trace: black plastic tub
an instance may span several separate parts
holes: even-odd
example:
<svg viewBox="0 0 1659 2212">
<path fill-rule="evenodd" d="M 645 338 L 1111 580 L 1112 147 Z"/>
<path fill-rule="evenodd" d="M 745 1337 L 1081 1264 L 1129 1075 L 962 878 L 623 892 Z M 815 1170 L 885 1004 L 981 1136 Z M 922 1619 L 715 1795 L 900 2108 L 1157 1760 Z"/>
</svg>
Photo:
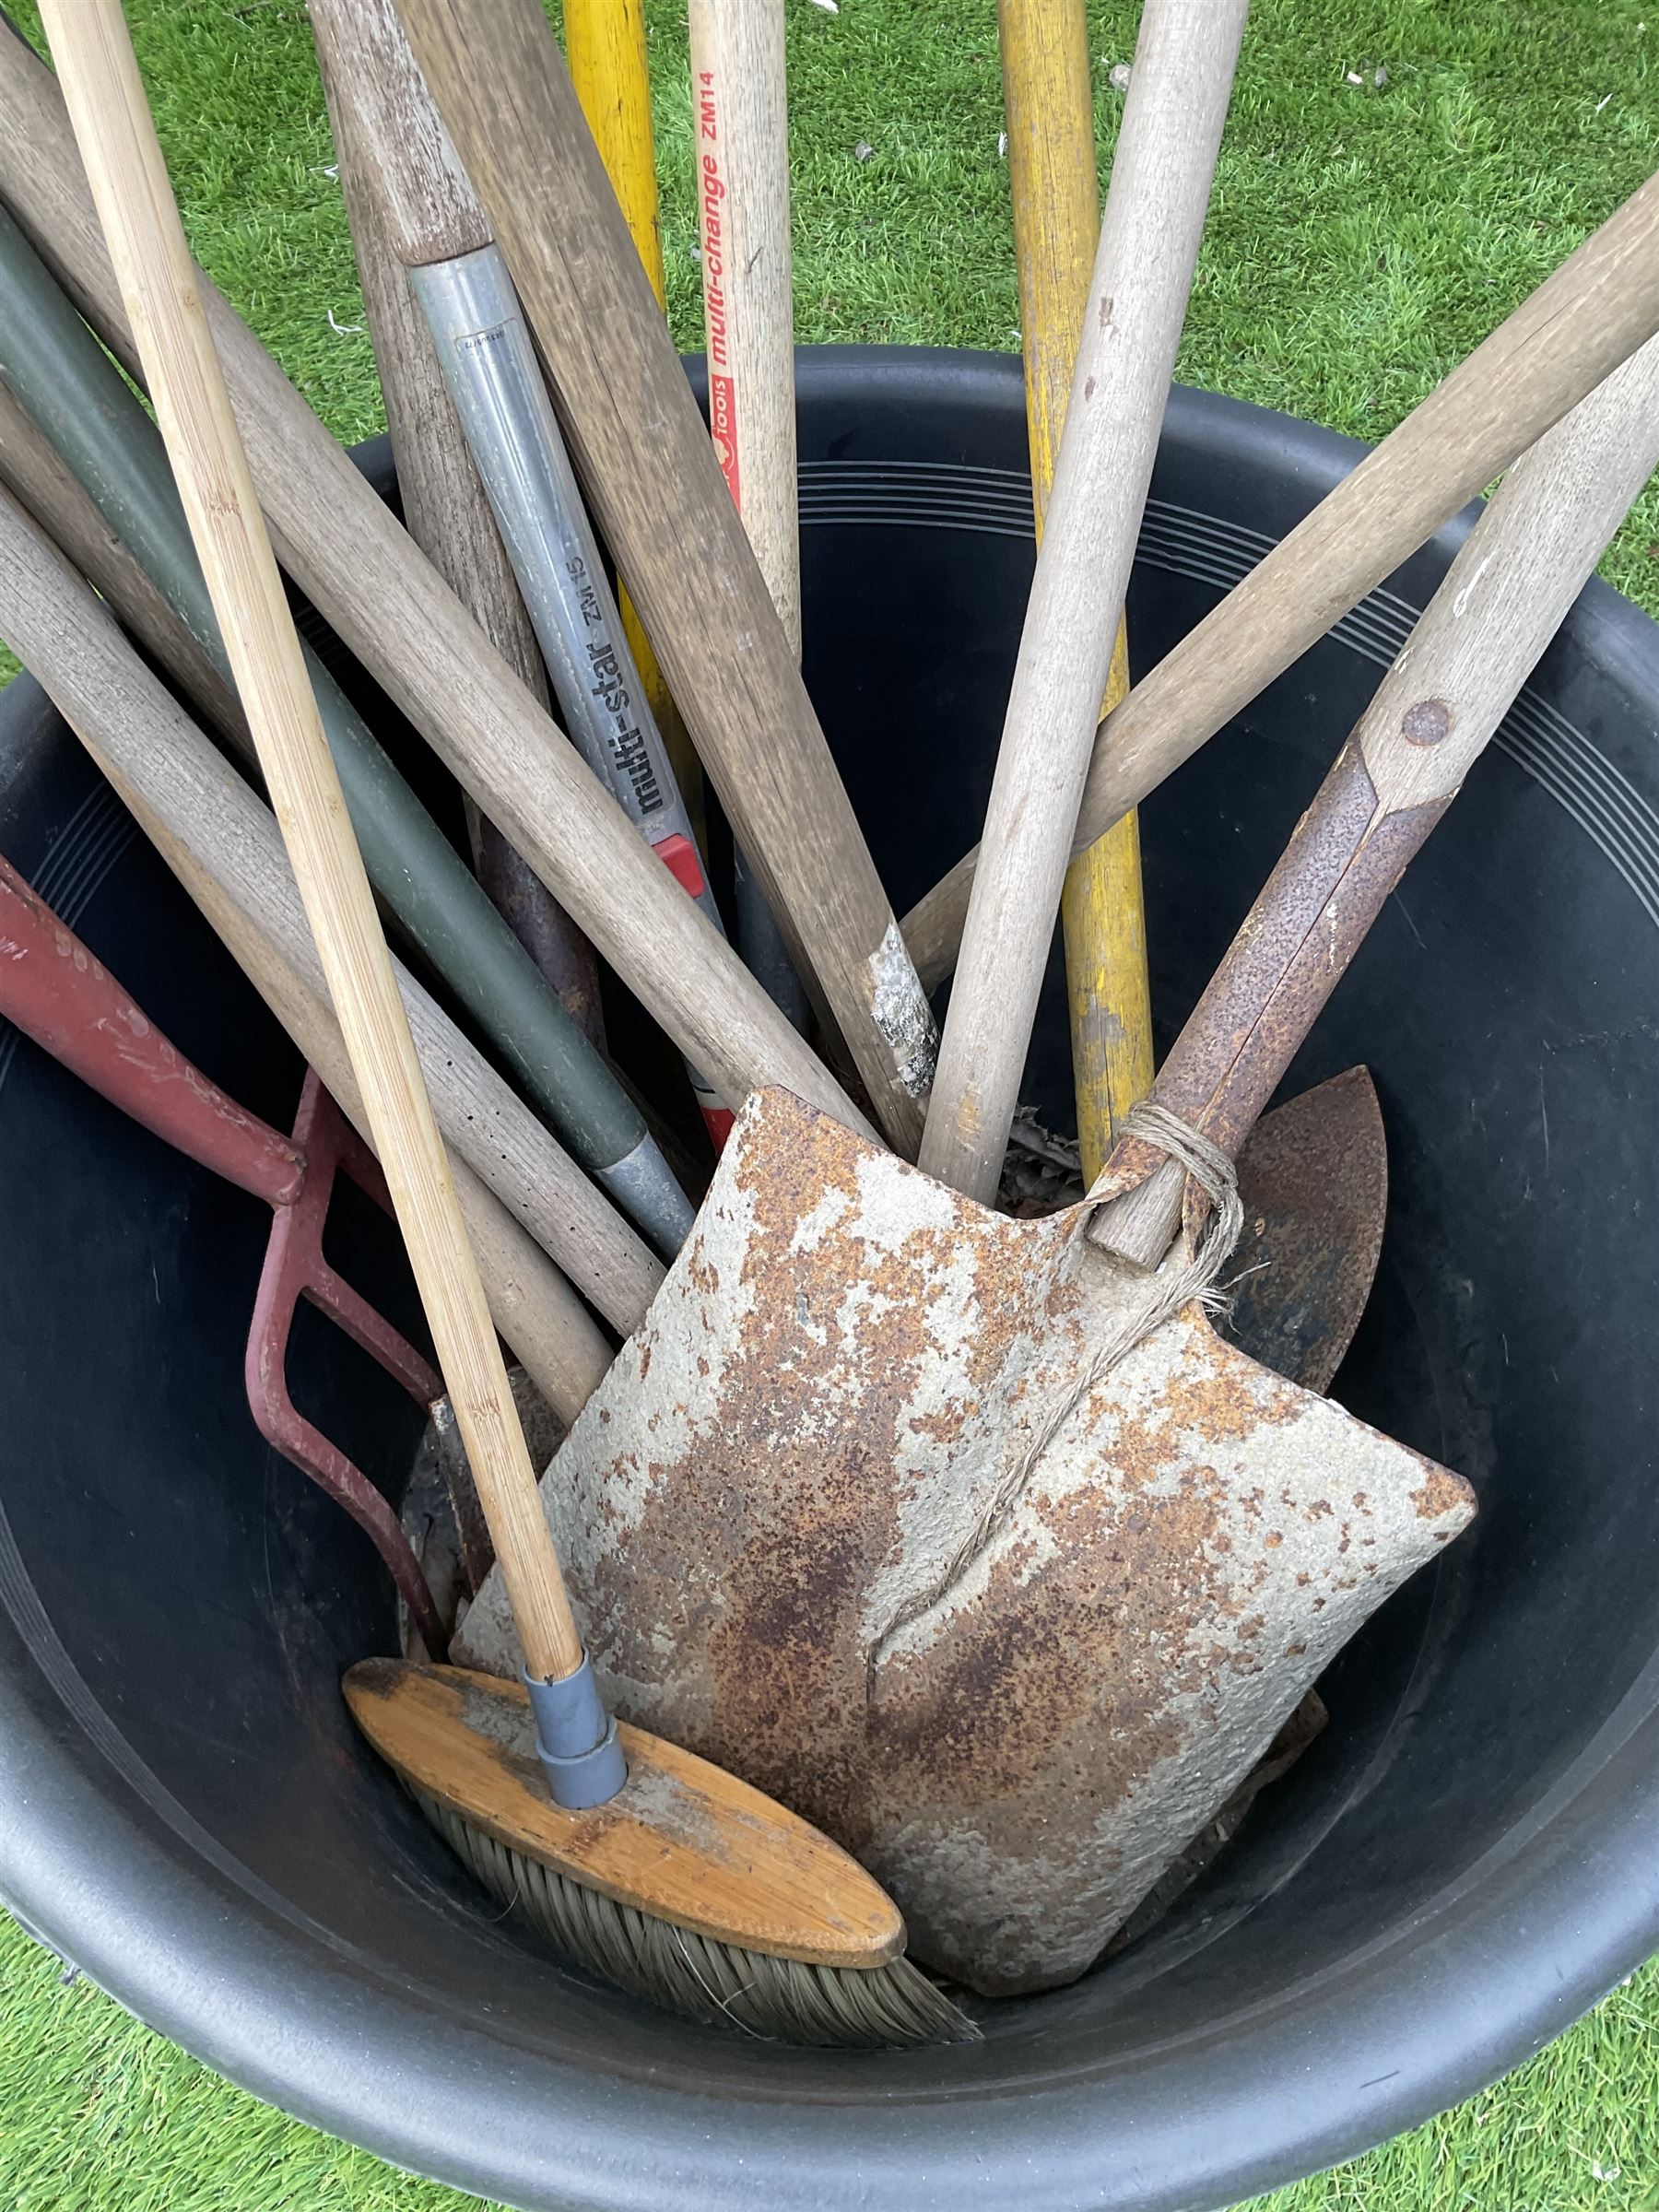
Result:
<svg viewBox="0 0 1659 2212">
<path fill-rule="evenodd" d="M 1389 1126 L 1394 1199 L 1377 1293 L 1337 1392 L 1359 1412 L 1470 1476 L 1483 1500 L 1477 1529 L 1386 1609 L 1326 1678 L 1331 1729 L 1154 1936 L 1065 1993 L 986 2009 L 983 2046 L 885 2057 L 801 2053 L 692 2030 L 556 1967 L 481 1896 L 352 1732 L 337 1693 L 345 1664 L 392 1643 L 391 1600 L 365 1541 L 259 1444 L 241 1396 L 240 1353 L 265 1223 L 255 1203 L 183 1165 L 17 1040 L 1 1045 L 0 1889 L 29 1924 L 153 2024 L 262 2096 L 409 2167 L 527 2207 L 864 2207 L 1216 2206 L 1358 2151 L 1475 2089 L 1550 2039 L 1659 1943 L 1659 1517 L 1651 1341 L 1659 1301 L 1659 632 L 1594 584 L 1361 954 L 1292 1077 L 1296 1086 L 1367 1059 Z M 973 837 L 983 803 L 1031 562 L 1019 368 L 1003 359 L 909 351 L 806 353 L 800 367 L 808 677 L 897 904 L 906 906 Z M 1185 1011 L 1455 543 L 1447 531 L 1152 799 L 1143 813 L 1155 999 L 1166 1034 Z M 30 686 L 0 707 L 0 843 L 208 1072 L 273 1116 L 292 1106 L 295 1060 Z M 1174 394 L 1129 608 L 1135 661 L 1155 661 L 1357 458 L 1352 443 L 1241 405 Z M 310 1343 L 307 1386 L 395 1490 L 413 1442 L 411 1418 L 340 1348 Z M 1064 1026 L 1051 998 L 1030 1087 L 1055 1122 L 1067 1113 Z"/>
</svg>

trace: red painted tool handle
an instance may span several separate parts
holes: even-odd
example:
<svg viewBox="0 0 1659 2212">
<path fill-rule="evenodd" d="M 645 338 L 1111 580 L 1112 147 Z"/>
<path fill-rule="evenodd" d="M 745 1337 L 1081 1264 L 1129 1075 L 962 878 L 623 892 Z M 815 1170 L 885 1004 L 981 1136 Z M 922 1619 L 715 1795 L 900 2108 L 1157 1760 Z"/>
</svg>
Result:
<svg viewBox="0 0 1659 2212">
<path fill-rule="evenodd" d="M 80 941 L 45 905 L 5 858 L 0 856 L 0 1013 L 114 1105 L 187 1156 L 276 1207 L 293 1202 L 304 1182 L 304 1157 L 288 1140 L 241 1109 L 180 1053 Z"/>
</svg>

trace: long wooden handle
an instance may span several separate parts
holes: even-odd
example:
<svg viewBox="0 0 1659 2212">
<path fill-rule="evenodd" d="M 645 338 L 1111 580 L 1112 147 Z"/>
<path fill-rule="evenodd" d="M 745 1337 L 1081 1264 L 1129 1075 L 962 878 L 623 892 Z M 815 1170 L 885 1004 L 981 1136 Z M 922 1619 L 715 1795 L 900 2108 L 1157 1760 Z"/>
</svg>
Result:
<svg viewBox="0 0 1659 2212">
<path fill-rule="evenodd" d="M 582 1649 L 488 1310 L 375 910 L 260 512 L 118 0 L 48 0 L 43 17 L 73 124 L 249 723 L 335 1002 L 451 1398 L 506 1579 L 531 1674 L 559 1679 L 581 1665 Z"/>
<path fill-rule="evenodd" d="M 1659 328 L 1659 176 L 1643 185 L 1406 418 L 1136 687 L 1098 733 L 1077 821 L 1075 849 L 1081 849 L 1124 816 Z M 971 852 L 905 916 L 904 934 L 920 975 L 931 990 L 949 974 L 957 958 L 979 855 Z"/>
<path fill-rule="evenodd" d="M 782 1084 L 861 1133 L 869 1125 L 841 1087 L 653 856 L 559 731 L 535 702 L 244 324 L 198 269 L 194 278 L 230 383 L 269 524 L 289 573 L 345 643 L 490 818 L 497 821 L 660 1024 L 735 1106 L 758 1083 Z M 18 41 L 0 75 L 0 192 L 111 351 L 135 375 L 142 370 L 53 74 Z"/>
<path fill-rule="evenodd" d="M 985 1204 L 994 1194 L 1011 1125 L 1092 741 L 1126 588 L 1219 145 L 1248 0 L 1146 0 L 1045 529 L 1028 610 L 920 1159 L 924 1170 Z"/>
<path fill-rule="evenodd" d="M 784 0 L 688 0 L 695 187 L 700 241 L 710 423 L 716 456 L 793 653 L 801 658 L 802 629 Z M 734 933 L 746 963 L 799 1030 L 808 1026 L 810 1007 L 765 896 L 740 849 L 735 855 Z"/>
<path fill-rule="evenodd" d="M 1075 367 L 1100 229 L 1094 108 L 1087 18 L 1083 0 L 997 0 L 1035 524 L 1041 535 Z M 1154 1068 L 1138 829 L 1133 813 L 1070 863 L 1064 881 L 1061 904 L 1079 1147 L 1085 1180 L 1092 1182 L 1104 1164 L 1117 1123 L 1151 1085 Z M 1127 633 L 1121 621 L 1100 713 L 1109 713 L 1128 691 Z"/>
<path fill-rule="evenodd" d="M 1410 860 L 1439 821 L 1586 582 L 1606 546 L 1659 461 L 1659 338 L 1652 340 L 1512 465 L 1355 729 L 1159 1073 L 1151 1096 L 1235 1156 Z M 1112 1201 L 1093 1226 L 1095 1239 L 1147 1266 L 1162 1255 L 1179 1209 L 1182 1176 L 1156 1151 L 1131 1136 L 1118 1146 L 1092 1198 Z"/>
<path fill-rule="evenodd" d="M 241 895 L 269 937 L 281 938 L 293 964 L 314 968 L 315 952 L 271 816 L 121 639 L 88 592 L 50 553 L 26 518 L 32 515 L 188 696 L 215 712 L 223 693 L 201 649 L 140 586 L 145 580 L 78 482 L 63 470 L 32 421 L 0 404 L 0 476 L 12 485 L 24 511 L 0 497 L 0 628 L 113 779 L 118 761 L 145 778 L 155 813 L 188 834 Z M 552 1135 L 421 987 L 406 974 L 400 977 L 444 1135 L 590 1300 L 624 1335 L 637 1325 L 662 1278 L 663 1266 Z M 314 1050 L 301 1046 L 342 1104 L 339 1088 Z"/>
<path fill-rule="evenodd" d="M 309 10 L 395 461 L 405 526 L 540 705 L 548 705 L 547 681 L 535 639 L 397 247 L 397 187 L 408 188 L 418 150 L 427 150 L 439 191 L 457 195 L 464 182 L 443 158 L 448 138 L 428 107 L 398 116 L 391 143 L 377 142 L 370 124 L 389 116 L 382 56 L 358 31 L 367 11 L 388 0 L 318 0 Z M 591 946 L 497 829 L 473 808 L 475 857 L 481 881 L 590 1042 L 603 1045 L 596 960 Z"/>
<path fill-rule="evenodd" d="M 634 597 L 697 747 L 808 989 L 840 1030 L 884 1128 L 900 1150 L 914 1151 L 932 1069 L 933 1024 L 883 890 L 654 300 L 584 123 L 539 0 L 499 0 L 486 12 L 456 0 L 404 0 L 401 12 L 426 78 L 488 213 L 546 363 L 572 454 L 604 535 Z"/>
<path fill-rule="evenodd" d="M 802 647 L 786 84 L 782 0 L 688 0 L 694 157 L 700 223 L 711 428 L 719 462 L 782 626 L 797 659 Z"/>
<path fill-rule="evenodd" d="M 441 118 L 435 112 L 391 0 L 326 0 L 311 17 L 326 73 L 325 88 L 332 116 L 343 120 L 351 143 L 372 150 L 378 172 L 374 189 L 395 253 L 406 265 L 416 266 L 459 257 L 492 242 L 493 231 Z"/>
</svg>

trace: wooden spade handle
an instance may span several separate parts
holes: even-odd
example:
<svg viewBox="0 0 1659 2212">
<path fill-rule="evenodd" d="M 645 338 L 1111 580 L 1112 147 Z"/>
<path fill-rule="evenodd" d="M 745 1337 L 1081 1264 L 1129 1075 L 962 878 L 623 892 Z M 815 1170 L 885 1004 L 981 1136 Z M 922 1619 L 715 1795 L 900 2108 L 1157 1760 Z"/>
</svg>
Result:
<svg viewBox="0 0 1659 2212">
<path fill-rule="evenodd" d="M 1221 135 L 1248 0 L 1146 0 L 1040 558 L 1030 600 L 919 1164 L 982 1204 L 993 1198 L 1001 1171 L 1154 457 Z"/>
<path fill-rule="evenodd" d="M 48 0 L 43 18 L 77 141 L 237 683 L 338 1015 L 457 1419 L 507 1580 L 529 1669 L 540 1678 L 561 1678 L 581 1665 L 582 1650 L 490 1320 L 381 928 L 262 518 L 118 0 Z"/>
<path fill-rule="evenodd" d="M 889 1141 L 908 1155 L 918 1144 L 934 1047 L 933 1022 L 877 876 L 572 88 L 540 1 L 403 0 L 400 11 L 416 55 L 493 228 L 548 371 L 560 422 L 596 521 L 639 609 L 694 742 L 806 985 L 840 1030 Z"/>
<path fill-rule="evenodd" d="M 1659 457 L 1659 338 L 1652 339 L 1512 466 L 1346 745 L 1158 1077 L 1151 1096 L 1235 1156 L 1409 861 L 1441 818 L 1564 618 Z M 1095 1240 L 1147 1266 L 1162 1256 L 1180 1213 L 1182 1176 L 1164 1156 L 1132 1136 L 1118 1145 L 1090 1198 L 1111 1202 L 1091 1227 Z"/>
<path fill-rule="evenodd" d="M 1659 180 L 1657 175 L 1641 187 L 1411 413 L 1135 687 L 1099 733 L 1077 820 L 1076 848 L 1084 847 L 1135 806 L 1659 328 Z M 945 980 L 955 963 L 978 860 L 971 852 L 904 918 L 905 942 L 928 989 Z"/>
</svg>

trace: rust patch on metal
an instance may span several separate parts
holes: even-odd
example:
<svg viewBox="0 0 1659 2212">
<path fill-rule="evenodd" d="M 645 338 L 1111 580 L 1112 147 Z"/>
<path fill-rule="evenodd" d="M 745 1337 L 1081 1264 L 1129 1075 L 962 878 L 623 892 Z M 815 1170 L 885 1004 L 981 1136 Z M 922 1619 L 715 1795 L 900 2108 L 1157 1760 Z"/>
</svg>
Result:
<svg viewBox="0 0 1659 2212">
<path fill-rule="evenodd" d="M 1413 1493 L 1413 1501 L 1418 1517 L 1425 1522 L 1441 1524 L 1461 1514 L 1465 1517 L 1472 1502 L 1472 1493 L 1465 1479 L 1426 1460 L 1423 1484 Z M 1443 1541 L 1457 1530 L 1449 1527 L 1438 1540 Z"/>
<path fill-rule="evenodd" d="M 1444 741 L 1453 729 L 1453 715 L 1446 702 L 1436 698 L 1417 702 L 1405 712 L 1400 725 L 1402 734 L 1411 744 L 1430 748 Z"/>
<path fill-rule="evenodd" d="M 1074 1407 L 1033 1462 L 1029 1448 L 1143 1282 L 1077 1236 L 1080 1212 L 1016 1221 L 972 1205 L 782 1092 L 759 1092 L 744 1109 L 688 1247 L 553 1465 L 545 1488 L 594 1661 L 623 1713 L 757 1782 L 862 1855 L 905 1911 L 916 1955 L 992 1992 L 1045 1987 L 1078 1973 L 1251 1770 L 1321 1668 L 1374 1605 L 1468 1516 L 1463 1485 L 1225 1344 L 1192 1309 L 1161 1324 Z M 484 1595 L 464 1630 L 468 1660 L 511 1667 L 510 1641 L 486 1654 L 474 1640 L 503 1617 Z M 1011 1468 L 1030 1469 L 1013 1511 L 988 1522 Z"/>
<path fill-rule="evenodd" d="M 1240 1156 L 1237 1170 L 1245 1226 L 1230 1265 L 1232 1304 L 1222 1331 L 1256 1360 L 1321 1394 L 1328 1390 L 1363 1315 L 1376 1272 L 1386 1217 L 1388 1188 L 1386 1141 L 1375 1090 L 1366 1069 L 1355 1067 L 1288 1102 L 1262 1119 Z"/>
</svg>

